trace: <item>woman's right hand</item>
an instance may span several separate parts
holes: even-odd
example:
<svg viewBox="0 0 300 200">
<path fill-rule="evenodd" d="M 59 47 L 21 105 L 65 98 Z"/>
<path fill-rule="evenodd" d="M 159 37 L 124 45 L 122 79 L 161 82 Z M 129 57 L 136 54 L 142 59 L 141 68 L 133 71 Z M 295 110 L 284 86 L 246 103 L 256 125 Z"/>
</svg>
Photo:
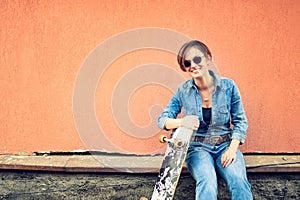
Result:
<svg viewBox="0 0 300 200">
<path fill-rule="evenodd" d="M 198 116 L 193 115 L 189 115 L 184 117 L 181 119 L 181 126 L 185 127 L 186 128 L 194 130 L 198 130 L 199 125 L 200 125 L 199 121 Z"/>
<path fill-rule="evenodd" d="M 197 130 L 199 126 L 200 123 L 199 122 L 198 116 L 193 115 L 189 115 L 182 118 L 176 119 L 168 118 L 165 124 L 165 128 L 168 130 L 175 129 L 182 126 L 183 127 L 194 130 Z"/>
</svg>

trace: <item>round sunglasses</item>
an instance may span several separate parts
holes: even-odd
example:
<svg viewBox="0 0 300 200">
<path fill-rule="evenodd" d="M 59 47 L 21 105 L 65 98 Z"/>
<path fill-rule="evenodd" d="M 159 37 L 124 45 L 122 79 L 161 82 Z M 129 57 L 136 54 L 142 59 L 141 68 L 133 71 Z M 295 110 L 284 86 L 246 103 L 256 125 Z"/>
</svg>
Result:
<svg viewBox="0 0 300 200">
<path fill-rule="evenodd" d="M 197 64 L 201 63 L 202 59 L 202 57 L 205 57 L 203 56 L 196 56 L 192 59 L 195 64 Z M 191 66 L 191 60 L 184 60 L 184 67 L 188 68 L 189 67 Z"/>
</svg>

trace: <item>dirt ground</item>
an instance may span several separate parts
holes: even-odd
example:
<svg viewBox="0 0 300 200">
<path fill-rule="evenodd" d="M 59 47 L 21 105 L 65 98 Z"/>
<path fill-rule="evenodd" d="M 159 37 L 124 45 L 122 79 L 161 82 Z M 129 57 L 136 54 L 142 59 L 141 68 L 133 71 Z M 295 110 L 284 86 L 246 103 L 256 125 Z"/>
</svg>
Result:
<svg viewBox="0 0 300 200">
<path fill-rule="evenodd" d="M 138 200 L 141 196 L 151 197 L 152 192 L 157 174 L 146 174 L 108 173 L 70 173 L 23 171 L 10 171 L 2 170 L 0 173 L 0 199 L 20 199 L 24 200 L 29 199 L 85 199 L 116 200 Z M 255 199 L 268 199 L 273 200 L 280 199 L 284 200 L 295 199 L 300 199 L 300 173 L 294 173 L 292 174 L 249 174 L 248 176 L 252 186 L 253 194 Z M 175 200 L 194 200 L 194 180 L 187 174 L 182 174 L 175 196 Z M 230 199 L 227 190 L 226 184 L 221 179 L 219 182 L 219 199 Z"/>
</svg>

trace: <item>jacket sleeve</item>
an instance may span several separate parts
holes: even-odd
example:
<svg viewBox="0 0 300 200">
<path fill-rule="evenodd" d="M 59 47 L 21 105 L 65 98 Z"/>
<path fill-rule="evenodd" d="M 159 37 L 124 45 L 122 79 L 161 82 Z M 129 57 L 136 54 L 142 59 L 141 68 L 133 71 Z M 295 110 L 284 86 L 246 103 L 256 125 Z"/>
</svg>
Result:
<svg viewBox="0 0 300 200">
<path fill-rule="evenodd" d="M 245 112 L 242 101 L 240 93 L 235 83 L 233 82 L 232 94 L 231 101 L 231 111 L 232 124 L 234 125 L 232 133 L 232 138 L 238 139 L 239 140 L 241 144 L 243 144 L 246 138 L 246 136 L 248 128 L 248 124 Z"/>
<path fill-rule="evenodd" d="M 177 115 L 181 112 L 181 102 L 179 96 L 179 91 L 177 90 L 170 100 L 168 104 L 164 110 L 160 115 L 158 118 L 157 123 L 157 124 L 160 129 L 167 130 L 165 127 L 165 124 L 168 118 L 176 119 Z"/>
</svg>

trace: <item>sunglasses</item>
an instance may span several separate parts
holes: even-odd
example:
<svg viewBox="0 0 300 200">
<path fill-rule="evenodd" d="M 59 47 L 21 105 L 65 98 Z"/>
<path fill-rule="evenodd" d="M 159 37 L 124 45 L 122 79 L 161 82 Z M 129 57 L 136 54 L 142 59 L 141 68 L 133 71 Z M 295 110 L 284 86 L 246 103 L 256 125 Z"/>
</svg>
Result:
<svg viewBox="0 0 300 200">
<path fill-rule="evenodd" d="M 203 56 L 196 56 L 192 59 L 195 64 L 197 64 L 201 63 L 202 59 L 202 57 L 205 57 Z M 191 60 L 184 60 L 184 67 L 188 68 L 189 67 L 191 66 Z"/>
</svg>

